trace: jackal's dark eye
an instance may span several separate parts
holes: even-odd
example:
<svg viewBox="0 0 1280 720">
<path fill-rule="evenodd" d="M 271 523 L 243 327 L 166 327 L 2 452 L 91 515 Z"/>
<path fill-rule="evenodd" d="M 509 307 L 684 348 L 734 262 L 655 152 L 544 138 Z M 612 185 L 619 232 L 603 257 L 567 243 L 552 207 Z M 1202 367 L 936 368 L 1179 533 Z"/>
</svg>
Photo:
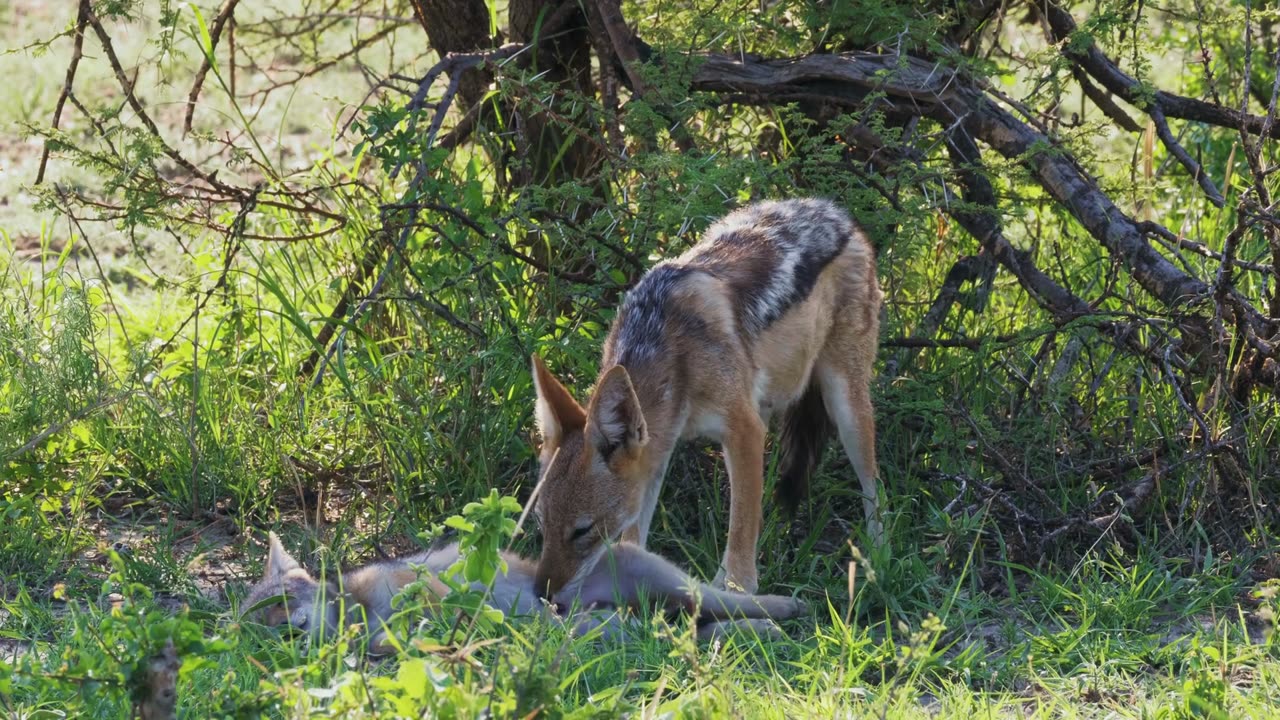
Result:
<svg viewBox="0 0 1280 720">
<path fill-rule="evenodd" d="M 576 542 L 587 536 L 590 531 L 594 528 L 594 523 L 590 523 L 584 526 L 574 529 L 570 536 L 570 542 Z"/>
</svg>

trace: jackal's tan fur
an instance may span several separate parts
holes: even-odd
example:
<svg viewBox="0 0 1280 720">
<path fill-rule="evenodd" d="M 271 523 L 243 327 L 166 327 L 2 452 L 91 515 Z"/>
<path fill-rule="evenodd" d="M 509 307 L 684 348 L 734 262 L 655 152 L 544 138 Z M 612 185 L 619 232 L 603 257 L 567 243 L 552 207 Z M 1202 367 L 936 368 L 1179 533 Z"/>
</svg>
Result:
<svg viewBox="0 0 1280 720">
<path fill-rule="evenodd" d="M 881 293 L 876 279 L 874 254 L 863 233 L 842 209 L 822 199 L 751 204 L 710 227 L 702 241 L 679 258 L 657 265 L 629 292 L 607 337 L 595 390 L 584 409 L 535 355 L 536 418 L 543 437 L 541 455 L 545 478 L 535 507 L 543 529 L 543 550 L 537 570 L 537 590 L 550 598 L 573 592 L 599 561 L 608 542 L 620 538 L 644 546 L 670 455 L 680 438 L 705 437 L 721 442 L 731 485 L 729 536 L 718 582 L 753 593 L 757 586 L 756 551 L 761 519 L 765 429 L 772 415 L 783 413 L 784 470 L 779 489 L 784 499 L 796 501 L 816 460 L 827 423 L 833 424 L 860 480 L 870 537 L 878 543 L 882 536 L 876 481 L 874 417 L 869 388 L 877 347 Z"/>
</svg>

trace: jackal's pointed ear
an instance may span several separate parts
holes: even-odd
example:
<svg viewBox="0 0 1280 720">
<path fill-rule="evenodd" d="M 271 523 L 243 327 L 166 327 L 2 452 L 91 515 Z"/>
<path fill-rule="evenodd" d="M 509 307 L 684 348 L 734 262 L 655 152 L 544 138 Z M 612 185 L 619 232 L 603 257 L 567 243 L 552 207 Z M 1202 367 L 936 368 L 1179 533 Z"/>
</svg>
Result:
<svg viewBox="0 0 1280 720">
<path fill-rule="evenodd" d="M 640 449 L 648 440 L 647 427 L 641 406 L 626 369 L 619 365 L 609 369 L 600 380 L 589 403 L 588 418 L 589 435 L 596 449 L 607 459 L 617 449 L 624 449 L 630 452 Z"/>
<path fill-rule="evenodd" d="M 535 353 L 532 357 L 532 372 L 536 394 L 535 416 L 544 448 L 555 448 L 566 432 L 583 428 L 586 423 L 586 413 L 569 391 L 547 368 L 539 356 Z"/>
<path fill-rule="evenodd" d="M 285 550 L 279 538 L 274 532 L 269 532 L 269 551 L 264 572 L 266 578 L 278 577 L 301 566 L 296 559 Z"/>
</svg>

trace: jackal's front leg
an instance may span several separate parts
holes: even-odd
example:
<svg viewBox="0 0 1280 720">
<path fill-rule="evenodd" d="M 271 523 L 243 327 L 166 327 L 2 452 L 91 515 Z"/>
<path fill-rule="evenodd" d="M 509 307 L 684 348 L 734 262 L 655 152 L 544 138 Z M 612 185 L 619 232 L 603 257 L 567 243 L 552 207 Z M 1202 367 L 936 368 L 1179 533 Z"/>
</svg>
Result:
<svg viewBox="0 0 1280 720">
<path fill-rule="evenodd" d="M 741 592 L 754 593 L 758 585 L 756 557 L 762 510 L 763 458 L 765 427 L 754 407 L 744 406 L 732 413 L 728 419 L 723 448 L 730 485 L 730 516 L 728 540 L 723 561 L 715 581 L 716 586 Z"/>
</svg>

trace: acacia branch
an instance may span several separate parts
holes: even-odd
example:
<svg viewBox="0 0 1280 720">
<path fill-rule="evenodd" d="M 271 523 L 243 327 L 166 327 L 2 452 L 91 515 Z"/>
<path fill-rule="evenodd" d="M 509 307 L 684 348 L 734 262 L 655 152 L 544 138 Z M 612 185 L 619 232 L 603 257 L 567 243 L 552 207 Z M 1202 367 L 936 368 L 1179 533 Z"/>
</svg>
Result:
<svg viewBox="0 0 1280 720">
<path fill-rule="evenodd" d="M 1109 118 L 1124 130 L 1131 132 L 1141 132 L 1142 126 L 1117 104 L 1111 94 L 1100 88 L 1090 80 L 1088 75 L 1077 65 L 1072 65 L 1072 73 L 1085 95 Z"/>
<path fill-rule="evenodd" d="M 1155 127 L 1156 133 L 1167 150 L 1178 160 L 1197 182 L 1210 200 L 1215 206 L 1220 208 L 1225 205 L 1225 200 L 1212 181 L 1199 165 L 1175 139 L 1170 129 L 1166 118 L 1163 112 L 1157 105 L 1150 109 L 1149 114 Z"/>
<path fill-rule="evenodd" d="M 1027 168 L 1035 179 L 1109 254 L 1120 262 L 1136 284 L 1170 310 L 1193 310 L 1178 317 L 1185 330 L 1194 330 L 1207 320 L 1200 306 L 1212 302 L 1213 290 L 1207 283 L 1180 268 L 1149 243 L 1150 226 L 1141 225 L 1117 207 L 1097 183 L 1053 138 L 1018 119 L 958 72 L 918 58 L 869 53 L 845 53 L 772 60 L 705 55 L 690 81 L 692 90 L 716 93 L 746 104 L 776 105 L 780 98 L 802 97 L 857 111 L 876 110 L 889 119 L 907 119 L 916 114 L 939 122 L 948 134 L 964 134 Z M 998 262 L 1010 270 L 1040 305 L 1059 319 L 1093 313 L 1091 306 L 1040 271 L 1028 256 L 1014 249 L 1001 235 L 993 213 L 951 213 L 981 242 L 989 243 Z M 1232 292 L 1227 299 L 1247 341 L 1265 358 L 1275 358 L 1277 348 L 1267 340 L 1275 331 L 1272 321 L 1245 299 Z M 1117 328 L 1108 333 L 1128 350 L 1150 358 L 1155 351 L 1131 334 Z"/>
<path fill-rule="evenodd" d="M 964 191 L 964 203 L 953 203 L 949 209 L 950 214 L 1004 267 L 1013 274 L 1020 284 L 1039 305 L 1059 321 L 1068 321 L 1091 313 L 1092 309 L 1087 303 L 1054 280 L 1037 267 L 1029 253 L 1013 246 L 1003 234 L 997 212 L 995 191 L 983 169 L 978 147 L 966 133 L 957 131 L 947 135 L 947 142 Z"/>
<path fill-rule="evenodd" d="M 232 197 L 242 198 L 246 195 L 245 191 L 231 186 L 218 180 L 214 175 L 203 171 L 168 144 L 161 132 L 136 95 L 133 84 L 128 77 L 110 39 L 100 20 L 90 7 L 86 12 L 86 22 L 94 31 L 101 44 L 116 78 L 125 96 L 126 101 L 150 134 L 160 144 L 164 154 L 194 177 L 198 178 L 214 188 Z"/>
<path fill-rule="evenodd" d="M 595 0 L 595 6 L 614 52 L 621 63 L 625 73 L 630 82 L 631 89 L 638 95 L 648 94 L 649 87 L 637 67 L 641 60 L 634 35 L 627 26 L 618 0 Z"/>
<path fill-rule="evenodd" d="M 891 377 L 895 375 L 900 367 L 911 364 L 921 348 L 940 346 L 934 338 L 951 309 L 960 299 L 962 286 L 966 283 L 982 281 L 983 285 L 977 292 L 981 295 L 988 291 L 995 268 L 991 255 L 984 246 L 982 253 L 962 257 L 953 263 L 929 308 L 917 325 L 911 337 L 896 345 L 905 349 L 886 362 L 885 375 Z"/>
<path fill-rule="evenodd" d="M 639 39 L 627 25 L 621 9 L 620 0 L 594 0 L 595 17 L 606 35 L 599 44 L 611 47 L 614 58 L 624 71 L 623 78 L 634 97 L 642 98 L 651 103 L 655 111 L 667 121 L 669 135 L 683 153 L 689 153 L 696 150 L 695 140 L 679 120 L 674 108 L 656 95 L 639 70 L 639 65 L 652 55 L 650 47 Z M 608 63 L 609 58 L 601 56 L 602 65 Z"/>
<path fill-rule="evenodd" d="M 1152 91 L 1137 80 L 1123 71 L 1090 40 L 1086 48 L 1073 50 L 1072 41 L 1078 30 L 1075 20 L 1068 11 L 1053 2 L 1037 6 L 1046 14 L 1053 42 L 1061 45 L 1063 52 L 1108 90 L 1135 106 L 1142 109 L 1157 108 L 1169 117 L 1199 122 L 1230 129 L 1244 128 L 1254 134 L 1266 134 L 1273 138 L 1280 138 L 1280 128 L 1266 125 L 1265 118 L 1227 108 L 1223 106 L 1159 90 Z"/>
</svg>

